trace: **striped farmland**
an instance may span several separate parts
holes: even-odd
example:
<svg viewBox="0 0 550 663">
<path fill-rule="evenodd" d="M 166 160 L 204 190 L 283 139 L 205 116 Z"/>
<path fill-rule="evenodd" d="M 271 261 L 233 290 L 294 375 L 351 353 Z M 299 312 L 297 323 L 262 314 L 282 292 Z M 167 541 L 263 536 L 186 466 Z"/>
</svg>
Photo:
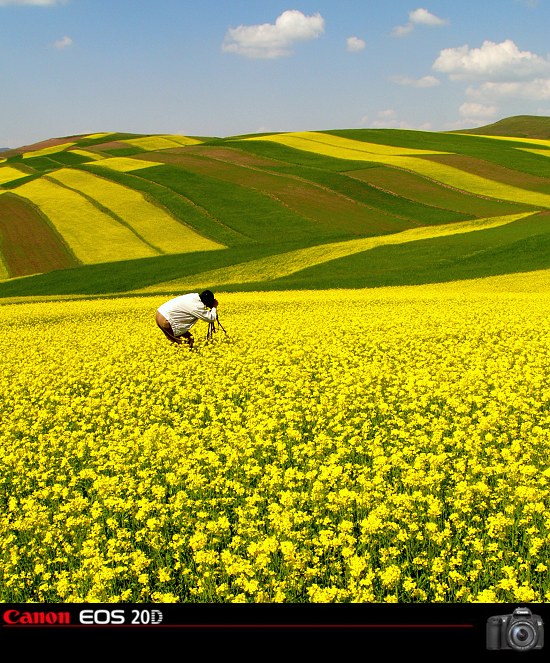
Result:
<svg viewBox="0 0 550 663">
<path fill-rule="evenodd" d="M 86 196 L 112 212 L 140 238 L 159 253 L 181 253 L 212 250 L 224 248 L 221 244 L 212 241 L 202 236 L 169 214 L 166 210 L 151 202 L 142 194 L 129 188 L 90 173 L 73 169 L 62 169 L 50 175 L 50 178 Z"/>
<path fill-rule="evenodd" d="M 64 239 L 78 260 L 84 263 L 96 263 L 154 256 L 159 253 L 141 239 L 129 228 L 107 213 L 101 210 L 84 196 L 59 184 L 43 178 L 23 184 L 16 191 L 18 195 L 32 202 L 50 221 L 57 231 Z"/>
<path fill-rule="evenodd" d="M 304 132 L 272 135 L 259 138 L 249 138 L 248 140 L 267 140 L 282 144 L 292 148 L 316 153 L 342 159 L 372 162 L 407 170 L 419 174 L 448 186 L 475 194 L 492 198 L 547 208 L 550 208 L 550 194 L 536 192 L 508 185 L 469 173 L 455 167 L 431 161 L 426 158 L 417 158 L 420 156 L 427 157 L 431 155 L 445 154 L 446 152 L 413 150 L 362 142 L 314 132 Z"/>
</svg>

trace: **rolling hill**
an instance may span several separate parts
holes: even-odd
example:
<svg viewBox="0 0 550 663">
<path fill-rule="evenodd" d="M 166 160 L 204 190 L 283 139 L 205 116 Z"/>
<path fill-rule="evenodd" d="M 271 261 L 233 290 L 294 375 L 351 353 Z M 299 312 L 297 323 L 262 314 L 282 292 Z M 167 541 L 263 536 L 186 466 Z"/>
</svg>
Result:
<svg viewBox="0 0 550 663">
<path fill-rule="evenodd" d="M 0 160 L 0 297 L 166 293 L 204 287 L 227 290 L 350 288 L 443 282 L 550 268 L 550 118 L 522 116 L 474 130 L 445 133 L 383 129 L 341 130 L 235 136 L 230 138 L 102 133 L 62 137 L 4 152 Z"/>
</svg>

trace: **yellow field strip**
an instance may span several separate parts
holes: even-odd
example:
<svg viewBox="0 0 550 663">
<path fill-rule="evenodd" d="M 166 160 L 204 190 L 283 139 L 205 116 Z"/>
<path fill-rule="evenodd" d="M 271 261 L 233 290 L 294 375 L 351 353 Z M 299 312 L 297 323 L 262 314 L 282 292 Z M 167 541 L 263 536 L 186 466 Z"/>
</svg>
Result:
<svg viewBox="0 0 550 663">
<path fill-rule="evenodd" d="M 72 154 L 77 154 L 83 156 L 84 156 L 93 160 L 101 160 L 105 158 L 105 157 L 97 153 L 91 151 L 80 149 L 74 149 L 69 151 Z"/>
<path fill-rule="evenodd" d="M 76 257 L 85 264 L 154 256 L 159 253 L 142 241 L 128 228 L 100 210 L 81 195 L 51 181 L 41 178 L 24 184 L 17 189 L 17 194 L 31 201 L 50 221 L 70 247 Z"/>
<path fill-rule="evenodd" d="M 248 139 L 246 140 L 267 140 L 285 145 L 289 147 L 341 159 L 375 162 L 411 171 L 459 190 L 496 199 L 523 203 L 550 209 L 550 195 L 504 184 L 467 172 L 461 169 L 412 156 L 414 151 L 392 147 L 385 150 L 380 149 L 386 147 L 313 132 L 298 134 L 281 134 Z M 415 150 L 416 155 L 443 154 L 447 153 Z"/>
<path fill-rule="evenodd" d="M 105 133 L 100 133 L 90 134 L 83 137 L 83 138 L 90 139 L 96 139 L 103 138 L 114 135 L 114 133 L 112 132 L 103 132 Z"/>
<path fill-rule="evenodd" d="M 326 244 L 250 261 L 231 267 L 216 269 L 141 289 L 136 292 L 151 292 L 164 290 L 168 287 L 180 290 L 208 283 L 224 285 L 277 279 L 319 264 L 386 245 L 392 245 L 476 231 L 506 225 L 533 214 L 530 212 L 518 214 L 478 219 L 450 224 L 409 229 L 399 233 Z"/>
<path fill-rule="evenodd" d="M 128 172 L 145 168 L 153 167 L 159 165 L 159 163 L 126 157 L 113 157 L 111 158 L 105 158 L 93 164 L 99 166 L 109 168 L 116 171 L 124 172 Z"/>
<path fill-rule="evenodd" d="M 550 157 L 550 149 L 539 149 L 533 148 L 535 149 L 525 148 L 517 148 L 522 150 L 523 151 L 528 152 L 547 157 Z"/>
<path fill-rule="evenodd" d="M 150 202 L 139 192 L 90 173 L 66 168 L 52 173 L 49 177 L 61 183 L 89 196 L 116 214 L 135 230 L 138 235 L 161 252 L 167 254 L 220 249 L 225 247 L 202 236 L 170 215 L 166 210 Z"/>
<path fill-rule="evenodd" d="M 461 134 L 461 135 L 487 138 L 495 140 L 516 142 L 544 146 L 550 148 L 550 139 L 544 139 L 526 138 L 516 137 L 496 136 L 492 135 L 470 134 Z"/>
<path fill-rule="evenodd" d="M 29 174 L 16 168 L 11 166 L 0 166 L 0 185 L 20 178 Z"/>
<path fill-rule="evenodd" d="M 147 150 L 160 150 L 180 147 L 186 145 L 193 145 L 200 144 L 202 141 L 182 136 L 159 135 L 157 136 L 150 136 L 120 140 L 119 142 L 124 143 Z"/>
<path fill-rule="evenodd" d="M 66 143 L 60 144 L 38 150 L 27 152 L 22 155 L 24 159 L 41 156 L 45 156 L 59 152 L 63 151 L 72 146 L 75 145 L 75 142 L 68 142 Z"/>
<path fill-rule="evenodd" d="M 447 152 L 400 147 L 354 140 L 319 132 L 291 132 L 287 133 L 248 138 L 249 141 L 270 141 L 283 144 L 294 148 L 344 159 L 372 161 L 373 155 L 384 156 L 414 156 L 434 154 L 450 154 Z"/>
</svg>

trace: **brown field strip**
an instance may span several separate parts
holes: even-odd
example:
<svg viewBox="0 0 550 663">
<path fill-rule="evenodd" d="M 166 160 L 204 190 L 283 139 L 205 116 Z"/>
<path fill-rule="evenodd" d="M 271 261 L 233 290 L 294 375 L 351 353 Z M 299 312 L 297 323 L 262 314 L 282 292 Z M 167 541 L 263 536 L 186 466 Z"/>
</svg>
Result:
<svg viewBox="0 0 550 663">
<path fill-rule="evenodd" d="M 118 149 L 128 148 L 128 145 L 120 141 L 114 141 L 110 141 L 103 143 L 88 146 L 87 145 L 85 149 L 89 151 L 96 152 L 100 152 L 105 150 Z"/>
<path fill-rule="evenodd" d="M 344 174 L 352 178 L 357 179 L 406 199 L 439 208 L 474 215 L 480 218 L 503 215 L 509 213 L 513 203 L 484 198 L 467 192 L 462 193 L 437 182 L 420 175 L 388 166 L 381 166 L 345 172 Z M 518 210 L 525 209 L 525 206 L 518 203 Z"/>
<path fill-rule="evenodd" d="M 273 167 L 282 165 L 280 161 L 273 160 L 266 157 L 262 157 L 233 148 L 215 147 L 201 145 L 183 148 L 179 148 L 168 151 L 173 154 L 192 154 L 206 157 L 244 166 L 261 167 Z"/>
<path fill-rule="evenodd" d="M 14 277 L 47 272 L 57 269 L 73 267 L 79 264 L 59 237 L 35 207 L 14 195 L 7 193 L 0 196 L 0 246 L 2 257 L 10 277 Z"/>
<path fill-rule="evenodd" d="M 191 155 L 186 150 L 185 154 L 166 153 L 151 155 L 150 160 L 178 166 L 185 168 L 190 171 L 256 190 L 270 197 L 278 200 L 284 205 L 301 216 L 326 227 L 356 234 L 397 232 L 419 224 L 407 218 L 390 215 L 379 209 L 370 207 L 324 187 L 290 176 L 271 173 L 249 167 Z M 140 154 L 140 160 L 149 160 L 144 158 Z"/>
</svg>

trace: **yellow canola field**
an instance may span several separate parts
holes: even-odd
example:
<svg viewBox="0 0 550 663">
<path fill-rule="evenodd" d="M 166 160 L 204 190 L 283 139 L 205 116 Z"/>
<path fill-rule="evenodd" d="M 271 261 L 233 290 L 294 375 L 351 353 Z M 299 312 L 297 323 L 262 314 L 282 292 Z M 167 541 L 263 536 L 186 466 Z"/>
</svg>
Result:
<svg viewBox="0 0 550 663">
<path fill-rule="evenodd" d="M 19 179 L 29 174 L 28 173 L 11 166 L 7 165 L 0 165 L 0 185 L 1 185 L 14 180 Z"/>
<path fill-rule="evenodd" d="M 208 344 L 204 321 L 193 327 L 197 347 L 192 351 L 169 344 L 154 323 L 154 312 L 165 297 L 152 297 L 9 304 L 0 307 L 0 351 L 5 360 L 0 380 L 0 493 L 4 502 L 0 515 L 0 599 L 4 602 L 546 602 L 550 600 L 549 558 L 550 552 L 550 372 L 548 366 L 550 292 L 546 276 L 522 274 L 523 292 L 513 292 L 514 277 L 500 279 L 501 292 L 463 284 L 349 291 L 218 294 L 222 326 Z"/>
<path fill-rule="evenodd" d="M 222 245 L 202 236 L 170 215 L 166 210 L 146 199 L 144 195 L 132 189 L 87 172 L 71 169 L 59 169 L 49 177 L 88 196 L 116 214 L 140 238 L 159 253 L 168 254 L 220 249 Z"/>
<path fill-rule="evenodd" d="M 301 132 L 297 133 L 279 134 L 246 139 L 247 140 L 266 140 L 282 144 L 289 147 L 337 158 L 373 162 L 404 169 L 437 181 L 456 189 L 487 197 L 532 205 L 539 207 L 550 208 L 550 194 L 533 191 L 505 184 L 470 173 L 458 168 L 420 157 L 432 154 L 449 154 L 444 152 L 417 150 L 380 145 L 314 132 Z"/>
</svg>

